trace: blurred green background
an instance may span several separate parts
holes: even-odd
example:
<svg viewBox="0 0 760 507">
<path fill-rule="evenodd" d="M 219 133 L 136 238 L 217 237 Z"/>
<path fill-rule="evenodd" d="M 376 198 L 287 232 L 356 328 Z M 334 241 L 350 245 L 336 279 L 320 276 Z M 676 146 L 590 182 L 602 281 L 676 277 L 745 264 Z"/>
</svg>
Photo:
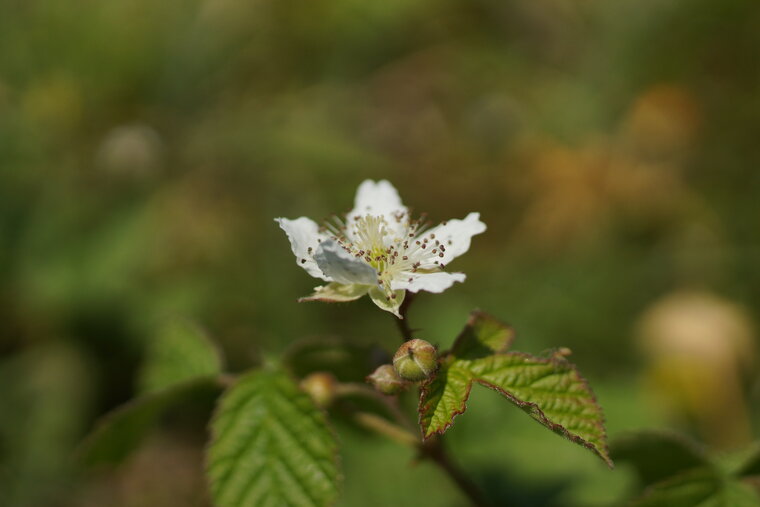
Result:
<svg viewBox="0 0 760 507">
<path fill-rule="evenodd" d="M 755 0 L 513 0 L 431 1 L 286 0 L 42 1 L 0 0 L 0 504 L 7 506 L 206 506 L 201 469 L 204 412 L 177 413 L 123 468 L 94 475 L 77 473 L 69 454 L 99 416 L 133 396 L 137 369 L 157 322 L 175 315 L 194 319 L 220 343 L 234 372 L 258 363 L 305 337 L 336 336 L 393 350 L 399 344 L 393 320 L 365 298 L 349 305 L 296 304 L 317 282 L 298 267 L 273 217 L 321 217 L 350 208 L 356 186 L 366 178 L 391 180 L 409 205 L 438 221 L 479 210 L 489 229 L 452 268 L 469 278 L 440 296 L 419 296 L 409 317 L 419 336 L 446 348 L 475 306 L 511 323 L 519 331 L 515 348 L 533 353 L 564 345 L 596 391 L 613 437 L 635 428 L 667 427 L 683 431 L 719 451 L 741 447 L 759 435 L 758 326 L 760 318 L 760 4 Z M 586 450 L 558 439 L 492 393 L 480 388 L 449 434 L 453 451 L 493 498 L 516 505 L 614 505 L 635 490 L 634 477 L 624 465 L 611 472 Z M 412 464 L 410 452 L 339 423 L 346 477 L 342 506 L 463 505 L 457 493 L 429 463 Z"/>
</svg>

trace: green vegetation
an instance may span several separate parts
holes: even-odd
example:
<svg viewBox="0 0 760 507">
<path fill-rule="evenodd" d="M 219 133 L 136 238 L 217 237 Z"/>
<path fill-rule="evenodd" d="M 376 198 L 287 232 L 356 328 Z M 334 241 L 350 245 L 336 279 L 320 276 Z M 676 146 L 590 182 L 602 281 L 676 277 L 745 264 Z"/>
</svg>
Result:
<svg viewBox="0 0 760 507">
<path fill-rule="evenodd" d="M 759 341 L 760 318 L 760 142 L 759 3 L 755 0 L 621 0 L 500 0 L 400 2 L 242 0 L 30 2 L 0 0 L 0 506 L 101 507 L 202 505 L 228 494 L 204 487 L 204 447 L 214 400 L 224 386 L 224 375 L 278 363 L 291 377 L 260 376 L 289 390 L 311 372 L 330 371 L 343 384 L 360 384 L 377 366 L 389 362 L 400 343 L 393 317 L 365 298 L 345 304 L 297 303 L 320 283 L 298 268 L 275 217 L 324 216 L 349 205 L 357 184 L 367 178 L 391 180 L 408 202 L 435 222 L 477 211 L 488 228 L 454 266 L 468 277 L 440 295 L 420 294 L 407 316 L 410 328 L 457 364 L 456 333 L 476 305 L 517 329 L 519 351 L 561 362 L 567 346 L 603 409 L 616 467 L 612 471 L 589 450 L 562 441 L 491 390 L 475 386 L 466 411 L 444 435 L 451 454 L 496 505 L 606 507 L 635 498 L 676 498 L 746 498 L 759 476 L 753 445 L 760 437 Z M 339 441 L 343 478 L 337 506 L 463 505 L 465 500 L 439 470 L 410 450 L 357 424 L 352 409 L 383 417 L 386 407 L 362 396 L 345 396 L 330 406 L 331 436 L 321 435 Z M 698 447 L 709 465 L 642 473 L 634 461 L 615 457 L 615 442 L 652 428 L 676 432 Z M 400 408 L 413 415 L 419 401 L 413 388 L 399 396 Z M 329 286 L 325 297 L 353 299 Z M 110 430 L 125 419 L 129 434 Z M 96 467 L 76 466 L 73 454 Z"/>
</svg>

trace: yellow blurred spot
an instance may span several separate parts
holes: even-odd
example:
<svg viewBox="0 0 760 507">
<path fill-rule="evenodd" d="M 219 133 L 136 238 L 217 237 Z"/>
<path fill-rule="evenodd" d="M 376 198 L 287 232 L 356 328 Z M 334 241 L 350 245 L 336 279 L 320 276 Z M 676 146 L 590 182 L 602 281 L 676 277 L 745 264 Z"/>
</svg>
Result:
<svg viewBox="0 0 760 507">
<path fill-rule="evenodd" d="M 701 124 L 701 110 L 697 101 L 687 89 L 671 84 L 659 84 L 648 89 L 637 98 L 630 111 L 623 127 L 624 134 L 628 141 L 640 151 L 650 154 L 667 155 L 680 151 L 692 141 Z"/>
<path fill-rule="evenodd" d="M 707 442 L 720 447 L 727 447 L 749 441 L 750 431 L 742 378 L 745 371 L 754 367 L 756 344 L 752 324 L 742 307 L 706 292 L 680 291 L 669 295 L 654 304 L 642 317 L 639 324 L 638 341 L 648 360 L 646 375 L 649 390 L 671 413 L 673 417 L 693 421 Z"/>
</svg>

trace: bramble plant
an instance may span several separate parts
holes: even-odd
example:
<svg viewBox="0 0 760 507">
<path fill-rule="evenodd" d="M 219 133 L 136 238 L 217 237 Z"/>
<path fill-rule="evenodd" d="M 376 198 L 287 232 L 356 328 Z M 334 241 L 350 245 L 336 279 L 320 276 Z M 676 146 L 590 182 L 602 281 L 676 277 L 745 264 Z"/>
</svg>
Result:
<svg viewBox="0 0 760 507">
<path fill-rule="evenodd" d="M 329 409 L 344 397 L 361 398 L 367 403 L 351 405 L 355 423 L 418 451 L 419 456 L 438 465 L 475 505 L 489 505 L 488 499 L 450 456 L 441 437 L 465 409 L 474 383 L 493 390 L 553 432 L 590 450 L 611 467 L 602 413 L 587 382 L 567 359 L 570 350 L 560 348 L 542 357 L 511 351 L 514 331 L 483 311 L 473 311 L 450 350 L 440 351 L 431 343 L 415 338 L 405 318 L 414 295 L 420 291 L 439 293 L 465 279 L 465 274 L 446 271 L 450 263 L 469 249 L 472 237 L 487 230 L 477 212 L 433 227 L 423 219 L 414 219 L 389 181 L 364 181 L 358 188 L 354 209 L 344 217 L 335 216 L 321 227 L 309 218 L 276 219 L 288 238 L 298 266 L 327 283 L 299 301 L 348 302 L 368 295 L 379 308 L 395 315 L 403 343 L 388 364 L 373 365 L 363 372 L 368 383 L 340 382 L 335 371 L 306 371 L 296 366 L 309 355 L 308 347 L 295 347 L 280 360 L 234 375 L 224 371 L 221 354 L 202 331 L 187 322 L 170 322 L 154 340 L 140 379 L 140 396 L 105 418 L 82 447 L 80 456 L 87 464 L 114 463 L 125 457 L 162 413 L 179 400 L 204 394 L 217 397 L 206 454 L 206 471 L 212 503 L 220 507 L 279 505 L 316 506 L 333 504 L 339 495 L 339 447 L 329 423 Z M 417 424 L 412 423 L 397 398 L 401 392 L 419 390 Z"/>
</svg>

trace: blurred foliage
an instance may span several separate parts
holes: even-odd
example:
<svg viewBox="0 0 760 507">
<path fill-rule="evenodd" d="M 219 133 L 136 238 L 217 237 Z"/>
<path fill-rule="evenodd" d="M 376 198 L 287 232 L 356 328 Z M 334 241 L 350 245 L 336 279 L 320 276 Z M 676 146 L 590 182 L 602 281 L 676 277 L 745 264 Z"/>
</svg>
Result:
<svg viewBox="0 0 760 507">
<path fill-rule="evenodd" d="M 169 320 L 160 327 L 157 335 L 152 337 L 151 343 L 147 347 L 145 361 L 140 373 L 139 391 L 143 394 L 166 389 L 186 381 L 204 377 L 213 379 L 223 372 L 223 361 L 215 345 L 202 330 L 185 321 Z"/>
<path fill-rule="evenodd" d="M 756 360 L 712 363 L 710 376 L 732 369 L 723 407 L 742 417 L 730 438 L 716 438 L 710 398 L 691 392 L 705 341 L 719 344 L 724 358 L 756 356 L 760 310 L 760 212 L 760 143 L 760 4 L 754 0 L 621 0 L 502 0 L 389 2 L 268 0 L 110 1 L 0 0 L 0 338 L 0 504 L 15 507 L 46 505 L 203 505 L 196 480 L 203 413 L 185 432 L 163 434 L 123 469 L 103 478 L 74 477 L 68 454 L 98 416 L 134 395 L 140 365 L 159 321 L 178 314 L 199 323 L 221 344 L 233 372 L 283 353 L 294 341 L 330 335 L 393 352 L 397 341 L 393 321 L 365 300 L 345 305 L 295 304 L 314 284 L 296 265 L 273 217 L 322 216 L 348 208 L 356 185 L 365 178 L 390 178 L 407 203 L 437 219 L 479 211 L 489 228 L 454 267 L 469 274 L 467 282 L 439 296 L 420 296 L 409 316 L 420 337 L 446 348 L 475 305 L 511 323 L 531 353 L 562 344 L 570 348 L 606 411 L 609 433 L 650 426 L 673 426 L 717 447 L 737 445 L 759 435 L 760 393 Z M 491 493 L 520 505 L 606 505 L 631 492 L 633 478 L 623 466 L 613 473 L 572 447 L 562 445 L 485 393 L 449 435 L 455 451 Z M 424 465 L 406 467 L 410 457 L 394 446 L 339 426 L 347 473 L 345 505 L 404 503 L 415 484 L 425 484 L 430 505 L 458 504 L 436 472 Z M 658 305 L 687 289 L 701 292 L 742 323 L 712 326 L 706 337 L 675 326 L 679 348 L 652 346 L 651 340 L 674 343 L 638 319 L 681 309 Z M 161 467 L 177 467 L 176 477 L 154 480 Z M 720 329 L 741 329 L 748 338 L 725 338 Z M 705 312 L 689 314 L 698 323 Z"/>
<path fill-rule="evenodd" d="M 711 461 L 700 446 L 681 436 L 660 432 L 643 432 L 622 438 L 613 446 L 612 453 L 618 462 L 629 462 L 636 470 L 640 483 L 647 487 L 630 505 L 638 507 L 709 505 L 731 507 L 754 507 L 760 504 L 760 497 L 753 489 L 752 482 L 755 478 L 753 468 L 755 456 L 739 453 Z"/>
</svg>

